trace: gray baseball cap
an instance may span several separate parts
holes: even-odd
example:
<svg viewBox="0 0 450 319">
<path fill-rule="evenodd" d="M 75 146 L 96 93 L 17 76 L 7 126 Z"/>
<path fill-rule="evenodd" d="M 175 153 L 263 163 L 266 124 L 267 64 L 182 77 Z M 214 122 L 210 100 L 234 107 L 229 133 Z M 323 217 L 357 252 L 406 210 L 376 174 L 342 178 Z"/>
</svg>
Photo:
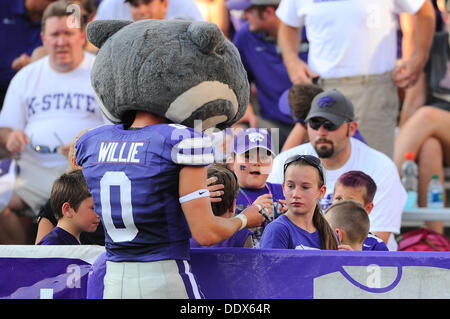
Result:
<svg viewBox="0 0 450 319">
<path fill-rule="evenodd" d="M 280 0 L 227 0 L 225 4 L 228 9 L 233 10 L 245 10 L 252 6 L 253 5 L 278 5 L 280 2 Z"/>
<path fill-rule="evenodd" d="M 338 126 L 342 125 L 344 121 L 348 120 L 355 121 L 354 107 L 351 101 L 339 91 L 335 89 L 332 90 L 326 91 L 319 94 L 313 99 L 311 104 L 311 108 L 305 120 L 305 122 L 312 118 L 320 117 L 328 120 Z"/>
</svg>

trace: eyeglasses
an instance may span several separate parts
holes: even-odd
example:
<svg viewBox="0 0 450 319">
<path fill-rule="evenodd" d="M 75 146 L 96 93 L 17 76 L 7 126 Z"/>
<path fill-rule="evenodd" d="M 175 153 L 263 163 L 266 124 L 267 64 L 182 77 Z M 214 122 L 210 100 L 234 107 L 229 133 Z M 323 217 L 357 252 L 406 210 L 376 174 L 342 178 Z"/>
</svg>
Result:
<svg viewBox="0 0 450 319">
<path fill-rule="evenodd" d="M 296 161 L 303 160 L 309 164 L 310 165 L 318 169 L 320 176 L 324 183 L 325 185 L 325 177 L 322 164 L 319 158 L 316 157 L 312 155 L 301 155 L 297 154 L 290 157 L 285 161 L 284 168 L 284 173 L 285 173 L 289 165 Z"/>
<path fill-rule="evenodd" d="M 334 131 L 341 127 L 328 120 L 321 120 L 318 118 L 313 118 L 309 120 L 308 121 L 308 122 L 311 128 L 315 130 L 318 130 L 322 125 L 326 131 Z"/>
<path fill-rule="evenodd" d="M 55 133 L 54 132 L 55 137 L 59 140 L 60 144 L 60 145 L 52 149 L 48 146 L 46 145 L 35 145 L 30 142 L 30 145 L 33 150 L 39 153 L 44 154 L 48 154 L 57 153 L 62 145 L 64 144 L 59 136 Z"/>
<path fill-rule="evenodd" d="M 52 150 L 49 146 L 43 145 L 36 145 L 30 144 L 33 150 L 39 153 L 46 154 L 57 153 L 60 147 L 61 146 L 58 146 L 53 149 Z"/>
</svg>

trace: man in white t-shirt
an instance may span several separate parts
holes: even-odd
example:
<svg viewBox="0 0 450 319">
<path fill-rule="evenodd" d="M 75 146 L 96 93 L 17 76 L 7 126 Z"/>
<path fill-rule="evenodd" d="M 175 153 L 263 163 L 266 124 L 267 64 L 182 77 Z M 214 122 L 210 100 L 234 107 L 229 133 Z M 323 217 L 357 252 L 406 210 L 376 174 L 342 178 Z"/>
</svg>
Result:
<svg viewBox="0 0 450 319">
<path fill-rule="evenodd" d="M 393 161 L 384 154 L 351 137 L 359 126 L 355 120 L 354 109 L 352 102 L 340 92 L 336 90 L 331 90 L 320 93 L 313 99 L 310 111 L 306 119 L 309 143 L 302 144 L 281 153 L 274 158 L 272 171 L 267 181 L 274 183 L 283 183 L 283 168 L 285 160 L 295 154 L 305 154 L 319 156 L 326 170 L 326 194 L 321 202 L 323 210 L 332 204 L 332 195 L 336 180 L 344 173 L 351 170 L 360 170 L 372 177 L 377 185 L 377 192 L 374 199 L 374 208 L 370 215 L 371 226 L 370 230 L 387 243 L 389 250 L 396 250 L 397 246 L 393 234 L 398 234 L 400 231 L 402 210 L 406 201 L 406 192 L 401 183 L 397 169 Z"/>
<path fill-rule="evenodd" d="M 371 147 L 381 151 L 392 158 L 393 154 L 394 134 L 399 110 L 397 86 L 407 87 L 415 83 L 427 60 L 434 32 L 435 15 L 433 7 L 429 0 L 380 0 L 372 1 L 350 0 L 282 0 L 276 12 L 281 21 L 278 42 L 291 80 L 294 84 L 311 82 L 312 78 L 320 76 L 318 83 L 325 91 L 336 87 L 353 102 L 361 134 Z M 397 21 L 395 15 L 404 12 L 413 13 L 416 19 L 415 38 L 415 49 L 410 59 L 395 68 L 397 49 Z M 297 55 L 301 36 L 300 30 L 305 25 L 309 44 L 308 64 L 300 60 Z"/>
<path fill-rule="evenodd" d="M 8 88 L 0 118 L 0 143 L 10 152 L 20 156 L 18 162 L 19 170 L 14 186 L 14 190 L 6 210 L 0 213 L 0 243 L 25 244 L 29 239 L 27 230 L 21 222 L 24 218 L 19 218 L 18 214 L 33 218 L 49 198 L 53 181 L 67 169 L 68 165 L 67 155 L 70 144 L 81 131 L 104 124 L 106 121 L 96 101 L 94 92 L 90 83 L 90 71 L 94 61 L 93 55 L 83 51 L 86 38 L 83 26 L 70 16 L 71 11 L 66 9 L 67 3 L 58 1 L 51 4 L 44 13 L 42 21 L 42 36 L 43 45 L 49 55 L 21 69 L 12 80 Z"/>
</svg>

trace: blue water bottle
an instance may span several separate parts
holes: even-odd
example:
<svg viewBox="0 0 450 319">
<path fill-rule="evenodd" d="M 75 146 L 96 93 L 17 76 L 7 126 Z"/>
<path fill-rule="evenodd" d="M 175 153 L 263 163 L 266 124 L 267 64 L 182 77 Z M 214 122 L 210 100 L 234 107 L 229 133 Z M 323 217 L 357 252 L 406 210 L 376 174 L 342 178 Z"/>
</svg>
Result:
<svg viewBox="0 0 450 319">
<path fill-rule="evenodd" d="M 439 178 L 439 175 L 435 174 L 434 174 L 428 186 L 427 201 L 427 207 L 433 209 L 442 209 L 444 208 L 443 197 L 443 186 Z"/>
</svg>

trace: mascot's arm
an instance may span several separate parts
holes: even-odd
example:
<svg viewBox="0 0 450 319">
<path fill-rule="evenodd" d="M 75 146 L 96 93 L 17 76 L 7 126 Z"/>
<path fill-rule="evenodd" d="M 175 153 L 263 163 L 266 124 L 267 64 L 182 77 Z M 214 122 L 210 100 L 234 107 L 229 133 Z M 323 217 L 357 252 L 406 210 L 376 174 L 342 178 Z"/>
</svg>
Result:
<svg viewBox="0 0 450 319">
<path fill-rule="evenodd" d="M 238 218 L 223 218 L 214 215 L 212 211 L 209 197 L 201 197 L 182 203 L 181 205 L 192 234 L 194 238 L 200 245 L 209 246 L 220 242 L 230 237 L 241 228 L 243 222 Z M 179 193 L 180 197 L 190 194 L 201 189 L 206 189 L 207 173 L 206 167 L 200 167 L 186 166 L 180 171 L 179 180 Z M 252 227 L 259 226 L 265 220 L 258 210 L 255 206 L 250 206 L 240 214 L 245 214 L 247 221 L 246 227 Z"/>
</svg>

